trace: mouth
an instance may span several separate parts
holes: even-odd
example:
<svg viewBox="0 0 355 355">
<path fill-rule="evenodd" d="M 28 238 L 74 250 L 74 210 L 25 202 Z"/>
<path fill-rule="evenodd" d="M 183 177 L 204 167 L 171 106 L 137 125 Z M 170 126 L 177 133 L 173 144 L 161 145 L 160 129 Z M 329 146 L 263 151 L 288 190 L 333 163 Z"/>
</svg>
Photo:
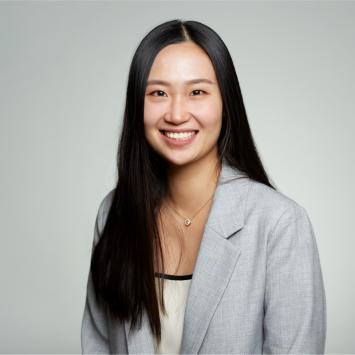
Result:
<svg viewBox="0 0 355 355">
<path fill-rule="evenodd" d="M 160 132 L 164 138 L 164 139 L 169 145 L 174 146 L 183 146 L 188 144 L 192 142 L 198 134 L 199 132 L 198 130 L 194 130 L 181 132 L 171 132 L 163 130 L 160 130 Z"/>
<path fill-rule="evenodd" d="M 168 131 L 164 130 L 160 130 L 160 134 L 161 133 L 164 135 L 168 135 L 173 136 L 171 135 L 184 136 L 192 133 L 196 134 L 200 131 L 196 130 L 194 130 L 178 132 Z"/>
</svg>

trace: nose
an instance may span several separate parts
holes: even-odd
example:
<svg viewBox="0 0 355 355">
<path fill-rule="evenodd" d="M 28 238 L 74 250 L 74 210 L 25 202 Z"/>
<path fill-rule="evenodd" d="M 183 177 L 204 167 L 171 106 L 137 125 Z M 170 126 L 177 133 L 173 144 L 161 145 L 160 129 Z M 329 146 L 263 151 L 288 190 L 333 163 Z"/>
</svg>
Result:
<svg viewBox="0 0 355 355">
<path fill-rule="evenodd" d="M 164 117 L 167 122 L 178 125 L 183 123 L 189 120 L 191 116 L 191 115 L 188 111 L 185 103 L 183 98 L 181 97 L 175 97 L 171 102 L 170 109 L 165 115 Z"/>
</svg>

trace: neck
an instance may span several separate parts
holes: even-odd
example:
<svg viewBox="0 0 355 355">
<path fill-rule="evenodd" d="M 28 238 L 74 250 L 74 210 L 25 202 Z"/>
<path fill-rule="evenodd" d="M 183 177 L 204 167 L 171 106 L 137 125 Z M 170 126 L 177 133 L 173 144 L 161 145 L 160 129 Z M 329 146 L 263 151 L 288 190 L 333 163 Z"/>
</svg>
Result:
<svg viewBox="0 0 355 355">
<path fill-rule="evenodd" d="M 211 155 L 198 161 L 182 166 L 170 166 L 168 172 L 168 184 L 169 194 L 167 198 L 169 202 L 173 205 L 175 209 L 187 217 L 191 217 L 195 213 L 213 196 L 215 190 L 218 177 L 221 168 L 219 162 L 218 155 L 211 159 Z"/>
</svg>

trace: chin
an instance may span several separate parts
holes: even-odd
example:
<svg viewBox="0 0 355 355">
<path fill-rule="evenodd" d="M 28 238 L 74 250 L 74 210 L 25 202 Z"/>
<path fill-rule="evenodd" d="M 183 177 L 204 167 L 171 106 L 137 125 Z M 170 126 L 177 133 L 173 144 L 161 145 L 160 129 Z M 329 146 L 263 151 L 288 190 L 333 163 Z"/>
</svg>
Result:
<svg viewBox="0 0 355 355">
<path fill-rule="evenodd" d="M 171 157 L 170 155 L 169 157 L 164 155 L 163 154 L 163 158 L 169 165 L 180 166 L 184 166 L 192 163 L 196 161 L 195 157 L 189 156 L 191 157 L 185 156 L 185 157 L 181 155 L 182 156 Z"/>
</svg>

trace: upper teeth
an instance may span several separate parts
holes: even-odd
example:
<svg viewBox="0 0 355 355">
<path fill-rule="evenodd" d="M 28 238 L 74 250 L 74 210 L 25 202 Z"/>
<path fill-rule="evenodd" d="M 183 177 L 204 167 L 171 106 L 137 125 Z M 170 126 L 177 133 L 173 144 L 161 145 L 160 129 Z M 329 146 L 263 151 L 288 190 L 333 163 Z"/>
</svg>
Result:
<svg viewBox="0 0 355 355">
<path fill-rule="evenodd" d="M 165 131 L 164 134 L 169 137 L 172 138 L 183 138 L 190 137 L 195 134 L 195 131 L 185 132 L 176 133 L 170 132 Z"/>
</svg>

